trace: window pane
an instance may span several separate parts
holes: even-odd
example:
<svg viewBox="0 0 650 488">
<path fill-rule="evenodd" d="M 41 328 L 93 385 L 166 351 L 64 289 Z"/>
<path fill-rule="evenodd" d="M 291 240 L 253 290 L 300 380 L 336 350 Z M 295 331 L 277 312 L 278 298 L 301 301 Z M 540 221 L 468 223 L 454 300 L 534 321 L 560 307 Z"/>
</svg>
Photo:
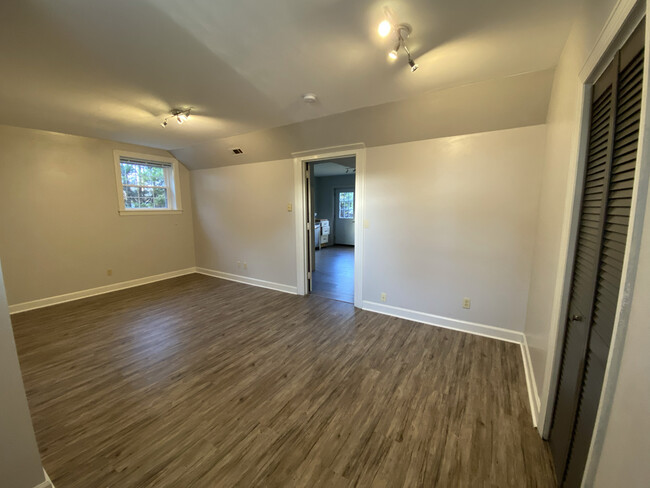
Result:
<svg viewBox="0 0 650 488">
<path fill-rule="evenodd" d="M 164 168 L 160 167 L 154 167 L 151 174 L 152 176 L 152 184 L 153 186 L 157 186 L 164 187 L 165 185 L 165 172 Z"/>
<path fill-rule="evenodd" d="M 132 164 L 126 163 L 121 163 L 122 185 L 135 185 L 139 184 L 138 179 L 138 175 L 137 166 Z"/>
<path fill-rule="evenodd" d="M 123 185 L 154 186 L 165 187 L 165 167 L 155 165 L 151 165 L 143 163 L 123 162 L 120 163 L 122 182 Z"/>
<path fill-rule="evenodd" d="M 142 188 L 141 186 L 139 195 L 140 197 L 140 208 L 154 208 L 153 194 L 154 188 Z"/>
<path fill-rule="evenodd" d="M 138 197 L 130 197 L 125 199 L 125 208 L 139 208 L 139 201 Z"/>
<path fill-rule="evenodd" d="M 339 192 L 339 219 L 354 219 L 354 192 Z"/>
<path fill-rule="evenodd" d="M 123 186 L 124 194 L 124 199 L 136 197 L 135 198 L 139 197 L 138 187 L 130 186 Z"/>
<path fill-rule="evenodd" d="M 156 188 L 154 191 L 154 207 L 157 208 L 166 208 L 168 207 L 167 202 L 167 193 L 166 189 L 160 189 Z"/>
<path fill-rule="evenodd" d="M 152 172 L 153 168 L 150 166 L 140 165 L 138 168 L 140 176 L 140 185 L 149 186 L 153 186 L 153 177 Z"/>
</svg>

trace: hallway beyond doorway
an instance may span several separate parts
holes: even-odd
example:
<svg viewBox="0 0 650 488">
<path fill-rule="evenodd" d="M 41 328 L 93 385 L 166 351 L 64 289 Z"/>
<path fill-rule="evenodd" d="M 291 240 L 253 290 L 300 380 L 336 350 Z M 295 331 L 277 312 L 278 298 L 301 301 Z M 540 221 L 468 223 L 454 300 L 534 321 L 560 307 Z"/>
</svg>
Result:
<svg viewBox="0 0 650 488">
<path fill-rule="evenodd" d="M 315 270 L 313 274 L 313 294 L 337 300 L 354 303 L 354 246 L 333 246 L 323 248 L 315 253 Z"/>
</svg>

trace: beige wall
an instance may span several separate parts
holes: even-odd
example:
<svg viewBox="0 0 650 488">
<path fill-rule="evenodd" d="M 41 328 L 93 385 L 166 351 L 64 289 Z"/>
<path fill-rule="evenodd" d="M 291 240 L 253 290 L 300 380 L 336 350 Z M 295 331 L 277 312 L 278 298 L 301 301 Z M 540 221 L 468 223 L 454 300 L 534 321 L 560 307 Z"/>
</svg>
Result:
<svg viewBox="0 0 650 488">
<path fill-rule="evenodd" d="M 27 402 L 17 355 L 5 292 L 3 276 L 0 268 L 0 425 L 0 485 L 13 488 L 32 488 L 45 480 Z"/>
<path fill-rule="evenodd" d="M 579 119 L 580 86 L 578 76 L 590 52 L 616 1 L 612 0 L 594 0 L 585 2 L 573 27 L 556 71 L 548 114 L 546 149 L 546 158 L 543 166 L 541 192 L 529 297 L 527 308 L 525 332 L 531 358 L 534 378 L 540 397 L 547 378 L 547 364 L 553 352 L 549 343 L 552 326 L 552 314 L 558 290 L 558 271 L 561 265 L 562 253 L 561 245 L 563 236 L 566 212 L 570 211 L 566 204 L 567 191 L 572 191 L 573 178 L 570 172 L 572 167 L 571 160 L 574 155 L 576 129 Z"/>
<path fill-rule="evenodd" d="M 194 266 L 194 254 L 189 172 L 181 165 L 180 176 L 183 210 L 181 215 L 119 216 L 113 150 L 120 149 L 156 155 L 170 155 L 164 151 L 108 141 L 34 130 L 0 126 L 0 253 L 4 266 L 8 300 L 11 305 L 182 269 Z M 107 276 L 107 269 L 112 269 L 112 276 Z"/>
<path fill-rule="evenodd" d="M 381 291 L 388 293 L 387 305 L 519 331 L 523 331 L 539 189 L 539 176 L 544 154 L 545 126 L 529 127 L 370 148 L 367 152 L 365 218 L 370 225 L 365 231 L 363 299 L 379 303 Z M 192 171 L 197 266 L 296 287 L 295 226 L 293 213 L 287 212 L 287 204 L 294 199 L 294 177 L 292 160 L 283 160 Z M 472 309 L 466 310 L 461 307 L 464 296 L 472 298 Z M 248 271 L 237 267 L 237 261 L 248 261 Z"/>
<path fill-rule="evenodd" d="M 540 171 L 544 156 L 545 126 L 520 128 L 371 148 L 367 150 L 365 219 L 370 225 L 365 231 L 363 294 L 364 301 L 380 302 L 380 293 L 387 292 L 386 305 L 523 332 L 537 209 Z M 462 309 L 463 297 L 471 297 L 471 309 Z"/>
<path fill-rule="evenodd" d="M 296 283 L 296 272 L 295 225 L 293 212 L 288 212 L 287 205 L 294 202 L 294 177 L 292 159 L 243 165 L 195 171 L 191 172 L 195 215 L 196 266 L 204 268 L 295 287 Z M 245 261 L 248 269 L 242 268 Z M 238 267 L 238 260 L 243 264 Z"/>
</svg>

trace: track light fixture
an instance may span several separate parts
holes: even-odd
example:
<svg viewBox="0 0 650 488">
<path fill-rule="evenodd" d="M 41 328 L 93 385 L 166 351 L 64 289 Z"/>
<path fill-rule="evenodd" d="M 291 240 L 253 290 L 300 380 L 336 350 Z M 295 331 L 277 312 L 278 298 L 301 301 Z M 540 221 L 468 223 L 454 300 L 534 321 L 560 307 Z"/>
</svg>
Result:
<svg viewBox="0 0 650 488">
<path fill-rule="evenodd" d="M 412 72 L 416 71 L 419 66 L 412 58 L 412 56 L 406 44 L 406 40 L 412 33 L 412 28 L 408 23 L 393 24 L 392 19 L 392 15 L 389 9 L 385 7 L 385 14 L 386 18 L 379 25 L 378 30 L 380 37 L 387 37 L 391 32 L 395 32 L 395 46 L 388 54 L 388 60 L 393 61 L 398 60 L 399 50 L 403 48 L 407 56 L 407 60 Z"/>
<path fill-rule="evenodd" d="M 166 128 L 168 124 L 168 119 L 172 118 L 176 118 L 179 125 L 180 125 L 187 121 L 191 114 L 191 108 L 182 110 L 180 109 L 175 109 L 171 110 L 170 115 L 166 116 L 161 124 L 160 123 L 161 127 Z"/>
</svg>

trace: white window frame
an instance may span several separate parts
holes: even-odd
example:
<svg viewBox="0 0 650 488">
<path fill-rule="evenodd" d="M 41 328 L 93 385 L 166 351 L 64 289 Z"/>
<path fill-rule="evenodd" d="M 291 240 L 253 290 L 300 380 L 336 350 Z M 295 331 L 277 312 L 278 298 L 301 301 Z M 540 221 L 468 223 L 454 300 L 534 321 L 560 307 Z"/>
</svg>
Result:
<svg viewBox="0 0 650 488">
<path fill-rule="evenodd" d="M 131 216 L 142 215 L 161 215 L 178 214 L 182 213 L 181 197 L 180 192 L 180 182 L 178 161 L 174 158 L 119 150 L 114 150 L 114 159 L 117 189 L 118 211 L 120 215 L 127 215 Z M 166 171 L 166 180 L 168 177 L 168 208 L 153 208 L 147 209 L 141 208 L 131 209 L 125 207 L 124 194 L 121 172 L 121 159 L 131 159 L 158 164 L 168 165 L 172 171 Z"/>
</svg>

